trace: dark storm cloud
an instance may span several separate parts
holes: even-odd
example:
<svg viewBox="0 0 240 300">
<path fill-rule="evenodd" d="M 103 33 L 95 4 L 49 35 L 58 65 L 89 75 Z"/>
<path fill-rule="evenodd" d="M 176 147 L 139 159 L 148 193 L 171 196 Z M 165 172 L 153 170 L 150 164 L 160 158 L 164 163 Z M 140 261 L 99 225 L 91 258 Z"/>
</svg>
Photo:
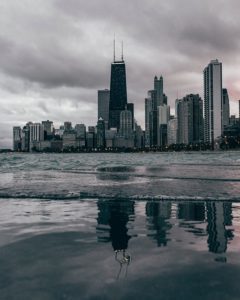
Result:
<svg viewBox="0 0 240 300">
<path fill-rule="evenodd" d="M 0 115 L 2 122 L 6 127 L 3 131 L 7 139 L 11 134 L 11 126 L 18 122 L 21 124 L 29 119 L 39 121 L 52 118 L 58 124 L 67 119 L 76 122 L 83 121 L 90 125 L 96 122 L 97 89 L 109 88 L 110 68 L 112 57 L 112 43 L 114 32 L 117 38 L 117 57 L 120 53 L 120 41 L 124 39 L 125 58 L 127 66 L 128 94 L 129 100 L 134 102 L 139 123 L 144 124 L 144 99 L 148 89 L 152 88 L 154 75 L 163 75 L 165 91 L 173 108 L 176 95 L 182 96 L 186 93 L 202 93 L 202 71 L 211 59 L 217 58 L 223 62 L 224 84 L 229 90 L 232 100 L 239 97 L 240 87 L 238 69 L 240 62 L 239 55 L 240 45 L 239 16 L 240 2 L 236 0 L 202 0 L 171 0 L 167 1 L 151 0 L 132 0 L 128 1 L 112 0 L 34 0 L 2 0 L 0 6 L 1 17 L 0 22 Z"/>
<path fill-rule="evenodd" d="M 32 82 L 36 82 L 41 84 L 48 88 L 52 88 L 62 86 L 69 86 L 73 87 L 78 86 L 82 87 L 95 88 L 103 83 L 102 75 L 104 67 L 101 62 L 96 69 L 94 73 L 91 71 L 92 65 L 88 60 L 82 61 L 83 57 L 79 61 L 79 57 L 73 54 L 71 55 L 64 51 L 64 49 L 54 43 L 49 44 L 49 49 L 42 49 L 41 45 L 19 45 L 15 42 L 0 37 L 0 47 L 1 51 L 0 62 L 0 69 L 8 75 Z"/>
</svg>

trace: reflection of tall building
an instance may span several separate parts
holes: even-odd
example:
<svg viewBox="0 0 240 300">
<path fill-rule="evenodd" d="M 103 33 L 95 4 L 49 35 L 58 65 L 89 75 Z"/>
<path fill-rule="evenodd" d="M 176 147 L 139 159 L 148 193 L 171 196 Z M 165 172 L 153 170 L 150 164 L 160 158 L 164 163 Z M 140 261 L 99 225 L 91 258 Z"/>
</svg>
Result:
<svg viewBox="0 0 240 300">
<path fill-rule="evenodd" d="M 204 221 L 205 219 L 205 204 L 203 203 L 198 203 L 188 202 L 186 203 L 179 203 L 178 206 L 178 219 L 182 219 L 186 221 Z"/>
<path fill-rule="evenodd" d="M 131 237 L 128 233 L 127 225 L 130 219 L 130 217 L 134 215 L 134 202 L 130 201 L 121 201 L 121 202 L 112 200 L 114 201 L 98 201 L 98 209 L 99 211 L 97 220 L 98 224 L 97 228 L 98 238 L 99 242 L 107 242 L 111 241 L 114 250 L 122 250 L 128 248 L 128 242 Z"/>
<path fill-rule="evenodd" d="M 169 220 L 171 216 L 171 202 L 148 202 L 146 205 L 146 213 L 148 221 L 148 226 L 150 231 L 154 231 L 154 233 L 153 234 L 149 234 L 153 239 L 157 241 L 157 245 L 160 247 L 161 245 L 166 246 L 169 239 L 167 237 L 168 232 L 172 225 L 168 222 L 168 218 Z"/>
<path fill-rule="evenodd" d="M 227 248 L 227 240 L 232 238 L 233 234 L 231 230 L 226 230 L 225 225 L 231 225 L 232 215 L 231 217 L 232 209 L 231 210 L 232 204 L 230 203 L 213 202 L 209 202 L 205 205 L 207 205 L 207 220 L 208 224 L 207 227 L 209 252 L 220 253 L 226 252 Z"/>
</svg>

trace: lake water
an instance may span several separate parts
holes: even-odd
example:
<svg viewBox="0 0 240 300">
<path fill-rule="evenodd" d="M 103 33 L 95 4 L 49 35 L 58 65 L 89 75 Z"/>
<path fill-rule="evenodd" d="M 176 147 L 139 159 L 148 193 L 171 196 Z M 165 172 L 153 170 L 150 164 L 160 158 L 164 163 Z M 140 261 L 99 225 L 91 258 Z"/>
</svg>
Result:
<svg viewBox="0 0 240 300">
<path fill-rule="evenodd" d="M 0 154 L 0 299 L 45 299 L 165 299 L 213 299 L 239 300 L 240 289 L 240 152 L 196 152 L 198 153 L 100 154 Z"/>
</svg>

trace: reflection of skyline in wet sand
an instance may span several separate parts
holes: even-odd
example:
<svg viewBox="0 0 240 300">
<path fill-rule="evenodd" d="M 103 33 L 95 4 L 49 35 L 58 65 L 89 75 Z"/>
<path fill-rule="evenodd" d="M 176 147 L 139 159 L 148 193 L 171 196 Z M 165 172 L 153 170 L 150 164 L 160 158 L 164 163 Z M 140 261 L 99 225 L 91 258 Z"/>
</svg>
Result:
<svg viewBox="0 0 240 300">
<path fill-rule="evenodd" d="M 115 200 L 106 201 L 98 201 L 98 207 L 99 211 L 97 220 L 98 224 L 97 228 L 99 241 L 111 242 L 114 251 L 117 250 L 123 250 L 128 248 L 128 242 L 131 237 L 128 233 L 127 225 L 130 219 L 130 217 L 134 215 L 134 202 L 130 201 L 113 201 Z M 102 231 L 104 233 L 102 236 Z"/>
<path fill-rule="evenodd" d="M 128 247 L 128 242 L 131 237 L 128 233 L 127 225 L 130 219 L 130 216 L 134 216 L 134 202 L 130 201 L 98 201 L 98 207 L 99 211 L 97 220 L 98 222 L 98 226 L 97 228 L 98 232 L 102 230 L 102 225 L 105 225 L 104 230 L 107 235 L 103 238 L 99 236 L 99 241 L 105 241 L 109 242 L 111 241 L 113 249 L 115 253 L 115 260 L 119 265 L 119 269 L 117 275 L 117 279 L 119 279 L 121 275 L 123 268 L 125 269 L 123 277 L 127 278 L 128 267 L 131 261 L 131 255 L 126 251 Z"/>
<path fill-rule="evenodd" d="M 232 203 L 210 202 L 206 203 L 207 211 L 207 218 L 208 226 L 207 224 L 208 241 L 209 251 L 215 253 L 223 253 L 227 251 L 227 245 L 228 239 L 233 239 L 233 234 L 232 230 L 227 230 L 226 227 L 232 225 Z"/>
<path fill-rule="evenodd" d="M 220 202 L 183 202 L 177 203 L 177 210 L 176 217 L 179 221 L 179 227 L 183 228 L 196 236 L 207 236 L 206 242 L 208 245 L 209 252 L 218 253 L 223 253 L 227 251 L 227 243 L 234 237 L 232 229 L 227 229 L 226 226 L 232 226 L 232 203 Z M 99 211 L 97 220 L 98 224 L 97 228 L 98 242 L 111 242 L 114 251 L 127 249 L 131 236 L 128 231 L 128 222 L 133 220 L 134 214 L 134 201 L 125 201 L 111 200 L 105 201 L 98 201 L 98 207 Z M 158 247 L 165 246 L 172 240 L 169 237 L 172 226 L 170 221 L 172 216 L 172 204 L 175 202 L 167 201 L 148 201 L 145 208 L 147 227 L 147 236 L 156 241 Z M 201 226 L 198 224 L 206 224 L 206 230 Z"/>
<path fill-rule="evenodd" d="M 166 246 L 169 240 L 167 236 L 168 233 L 171 227 L 171 225 L 168 220 L 170 219 L 171 215 L 171 207 L 172 203 L 170 202 L 147 202 L 146 207 L 146 213 L 148 225 L 148 231 L 152 232 L 153 230 L 153 233 L 148 233 L 148 236 L 152 238 L 157 241 L 157 243 L 158 247 L 162 246 Z"/>
</svg>

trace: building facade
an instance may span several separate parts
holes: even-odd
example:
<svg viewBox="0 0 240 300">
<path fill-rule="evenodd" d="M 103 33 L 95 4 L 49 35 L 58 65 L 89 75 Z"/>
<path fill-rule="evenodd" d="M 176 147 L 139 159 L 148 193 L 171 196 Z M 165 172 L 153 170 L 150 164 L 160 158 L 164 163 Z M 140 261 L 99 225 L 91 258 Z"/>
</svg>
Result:
<svg viewBox="0 0 240 300">
<path fill-rule="evenodd" d="M 181 99 L 176 99 L 177 115 L 177 122 L 178 134 L 177 143 L 184 144 L 199 143 L 203 141 L 203 102 L 199 95 L 190 94 Z"/>
<path fill-rule="evenodd" d="M 111 69 L 110 90 L 109 115 L 109 128 L 117 128 L 119 131 L 120 125 L 120 115 L 121 111 L 125 110 L 125 106 L 127 105 L 127 93 L 126 76 L 126 72 L 125 63 L 122 59 L 121 61 L 114 61 L 111 65 Z"/>
<path fill-rule="evenodd" d="M 222 113 L 222 124 L 223 128 L 229 125 L 230 111 L 229 103 L 229 99 L 228 92 L 226 88 L 223 88 L 222 92 L 223 96 L 223 100 Z"/>
<path fill-rule="evenodd" d="M 109 108 L 110 94 L 110 90 L 106 89 L 102 90 L 98 90 L 98 121 L 101 117 L 104 120 L 105 124 L 105 128 L 108 128 L 109 118 Z"/>
<path fill-rule="evenodd" d="M 13 129 L 13 151 L 21 151 L 21 139 L 22 141 L 21 134 L 22 132 L 21 127 L 17 126 L 14 126 Z"/>
<path fill-rule="evenodd" d="M 204 130 L 204 138 L 205 142 L 211 143 L 214 148 L 214 142 L 217 138 L 221 136 L 223 131 L 222 110 L 223 105 L 222 88 L 222 64 L 217 60 L 212 60 L 209 64 L 204 70 Z"/>
</svg>

